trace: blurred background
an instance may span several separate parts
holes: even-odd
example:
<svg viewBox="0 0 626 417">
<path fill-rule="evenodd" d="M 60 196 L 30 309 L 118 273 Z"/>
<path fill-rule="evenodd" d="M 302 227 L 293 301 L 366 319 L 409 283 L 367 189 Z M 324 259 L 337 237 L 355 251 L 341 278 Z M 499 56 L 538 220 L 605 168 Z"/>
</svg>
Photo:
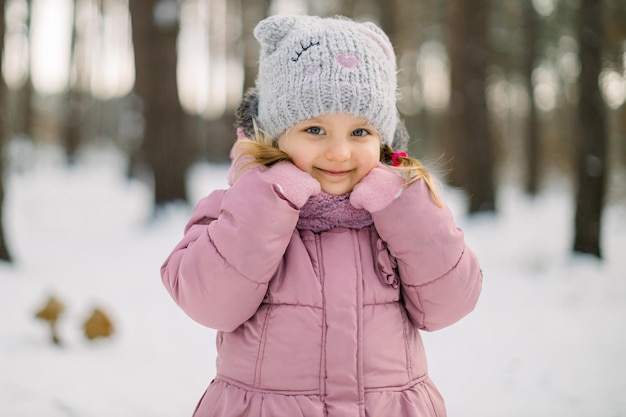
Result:
<svg viewBox="0 0 626 417">
<path fill-rule="evenodd" d="M 20 164 L 20 148 L 53 144 L 63 148 L 67 164 L 73 164 L 83 147 L 108 143 L 126 154 L 128 175 L 144 180 L 153 188 L 155 208 L 179 200 L 188 200 L 186 180 L 189 167 L 199 160 L 225 163 L 234 137 L 233 114 L 244 91 L 254 84 L 258 46 L 251 33 L 257 21 L 271 14 L 307 13 L 326 16 L 338 14 L 379 23 L 395 44 L 399 71 L 399 108 L 411 133 L 411 151 L 438 170 L 448 184 L 468 192 L 470 213 L 497 211 L 497 189 L 504 182 L 513 182 L 534 196 L 548 177 L 558 175 L 570 182 L 577 197 L 576 250 L 601 256 L 598 242 L 603 203 L 625 198 L 626 124 L 626 2 L 619 0 L 428 1 L 376 0 L 183 0 L 2 0 L 2 73 L 3 77 L 1 137 L 4 152 L 3 165 Z M 0 258 L 8 258 L 7 243 L 1 244 Z"/>
<path fill-rule="evenodd" d="M 160 284 L 158 268 L 179 239 L 195 202 L 214 189 L 225 187 L 230 149 L 235 140 L 234 112 L 244 91 L 254 85 L 259 47 L 251 32 L 259 20 L 273 14 L 342 15 L 378 23 L 390 36 L 397 56 L 401 112 L 411 136 L 410 153 L 424 161 L 441 182 L 444 197 L 481 261 L 486 281 L 477 310 L 453 327 L 424 336 L 431 374 L 447 402 L 450 416 L 515 416 L 626 417 L 626 331 L 626 129 L 626 0 L 0 0 L 0 415 L 15 416 L 188 416 L 215 372 L 214 332 L 194 323 L 177 308 Z"/>
</svg>

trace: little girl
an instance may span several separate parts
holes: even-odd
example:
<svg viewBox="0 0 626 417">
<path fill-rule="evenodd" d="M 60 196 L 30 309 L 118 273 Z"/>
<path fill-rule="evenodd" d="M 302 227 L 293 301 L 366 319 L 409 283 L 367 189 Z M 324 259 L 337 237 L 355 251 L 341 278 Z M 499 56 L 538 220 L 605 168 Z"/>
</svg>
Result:
<svg viewBox="0 0 626 417">
<path fill-rule="evenodd" d="M 444 402 L 429 377 L 419 330 L 433 331 L 453 324 L 475 308 L 483 277 L 474 253 L 468 248 L 448 209 L 441 203 L 420 163 L 405 154 L 407 137 L 396 108 L 396 59 L 388 37 L 376 25 L 343 19 L 302 16 L 274 16 L 259 22 L 254 32 L 262 47 L 256 89 L 245 96 L 238 112 L 240 138 L 234 147 L 230 189 L 215 191 L 199 202 L 181 240 L 161 268 L 162 279 L 172 297 L 191 318 L 217 331 L 217 374 L 197 406 L 194 417 L 288 416 L 327 417 L 406 417 L 446 416 Z"/>
</svg>

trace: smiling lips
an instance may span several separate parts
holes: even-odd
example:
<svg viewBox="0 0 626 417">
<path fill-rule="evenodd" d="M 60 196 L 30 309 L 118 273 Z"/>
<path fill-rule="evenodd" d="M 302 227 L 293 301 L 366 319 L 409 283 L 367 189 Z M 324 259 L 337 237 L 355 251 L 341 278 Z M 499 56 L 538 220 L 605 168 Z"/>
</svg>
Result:
<svg viewBox="0 0 626 417">
<path fill-rule="evenodd" d="M 338 177 L 343 176 L 348 174 L 353 170 L 347 170 L 337 171 L 321 169 L 322 168 L 316 168 L 317 170 L 326 175 L 331 176 Z"/>
</svg>

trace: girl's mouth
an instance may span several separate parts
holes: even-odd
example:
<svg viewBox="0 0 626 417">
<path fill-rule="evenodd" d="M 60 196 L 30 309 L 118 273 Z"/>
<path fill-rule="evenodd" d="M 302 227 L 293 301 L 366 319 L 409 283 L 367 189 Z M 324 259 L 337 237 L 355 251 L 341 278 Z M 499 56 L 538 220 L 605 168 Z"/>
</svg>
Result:
<svg viewBox="0 0 626 417">
<path fill-rule="evenodd" d="M 351 172 L 351 170 L 327 170 L 319 168 L 316 169 L 325 175 L 335 177 L 345 176 Z"/>
</svg>

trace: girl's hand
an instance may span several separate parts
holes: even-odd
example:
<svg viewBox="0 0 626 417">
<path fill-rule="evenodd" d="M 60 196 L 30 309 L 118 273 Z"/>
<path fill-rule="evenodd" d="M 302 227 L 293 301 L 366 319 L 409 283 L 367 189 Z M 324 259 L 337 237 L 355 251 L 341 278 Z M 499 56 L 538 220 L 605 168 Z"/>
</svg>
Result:
<svg viewBox="0 0 626 417">
<path fill-rule="evenodd" d="M 266 170 L 263 175 L 268 181 L 276 185 L 278 192 L 295 207 L 299 209 L 303 206 L 310 197 L 321 192 L 321 184 L 309 174 L 299 169 L 293 164 L 289 162 L 281 162 Z"/>
<path fill-rule="evenodd" d="M 364 209 L 371 213 L 379 211 L 386 207 L 403 192 L 405 182 L 404 178 L 391 168 L 379 163 L 354 187 L 350 197 L 350 202 L 355 208 Z"/>
</svg>

